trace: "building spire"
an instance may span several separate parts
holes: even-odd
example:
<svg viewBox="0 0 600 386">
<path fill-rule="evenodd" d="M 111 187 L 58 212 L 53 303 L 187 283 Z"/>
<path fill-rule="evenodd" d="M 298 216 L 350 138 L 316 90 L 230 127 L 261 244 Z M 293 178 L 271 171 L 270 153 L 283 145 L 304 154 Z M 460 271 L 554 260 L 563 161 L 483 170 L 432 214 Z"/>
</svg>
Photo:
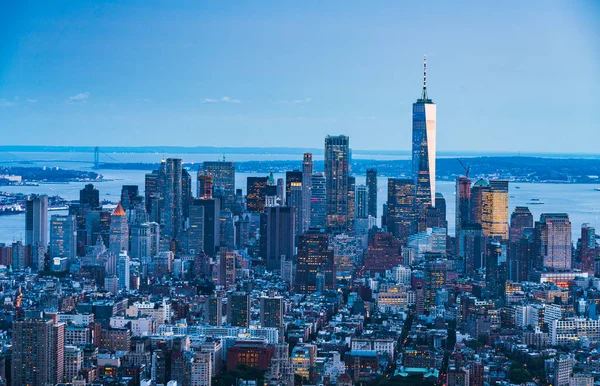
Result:
<svg viewBox="0 0 600 386">
<path fill-rule="evenodd" d="M 423 87 L 422 98 L 424 101 L 427 100 L 426 80 L 426 55 L 424 55 L 424 70 Z"/>
</svg>

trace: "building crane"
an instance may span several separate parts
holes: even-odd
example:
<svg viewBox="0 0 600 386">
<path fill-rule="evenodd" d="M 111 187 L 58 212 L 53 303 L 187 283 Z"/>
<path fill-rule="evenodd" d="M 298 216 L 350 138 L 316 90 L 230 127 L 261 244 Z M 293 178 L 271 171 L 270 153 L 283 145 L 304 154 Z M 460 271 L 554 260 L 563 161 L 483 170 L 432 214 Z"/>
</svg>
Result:
<svg viewBox="0 0 600 386">
<path fill-rule="evenodd" d="M 468 179 L 469 176 L 470 168 L 470 166 L 465 165 L 458 157 L 457 160 L 465 171 L 465 175 Z"/>
</svg>

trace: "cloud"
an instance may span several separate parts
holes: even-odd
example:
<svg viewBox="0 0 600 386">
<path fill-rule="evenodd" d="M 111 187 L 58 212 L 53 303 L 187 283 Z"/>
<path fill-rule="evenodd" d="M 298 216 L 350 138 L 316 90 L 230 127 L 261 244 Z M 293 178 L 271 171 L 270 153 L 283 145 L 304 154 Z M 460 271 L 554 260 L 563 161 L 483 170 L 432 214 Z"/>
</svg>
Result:
<svg viewBox="0 0 600 386">
<path fill-rule="evenodd" d="M 29 99 L 28 97 L 27 102 L 32 103 L 36 103 L 39 102 L 35 99 Z"/>
<path fill-rule="evenodd" d="M 10 107 L 14 106 L 14 103 L 8 100 L 4 99 L 0 99 L 0 107 Z"/>
<path fill-rule="evenodd" d="M 310 103 L 312 101 L 311 98 L 307 97 L 307 98 L 294 100 L 291 102 L 295 104 L 299 104 Z"/>
<path fill-rule="evenodd" d="M 202 103 L 242 103 L 242 101 L 238 99 L 232 98 L 228 96 L 224 96 L 219 99 L 211 98 L 205 98 Z"/>
<path fill-rule="evenodd" d="M 66 103 L 70 104 L 77 103 L 85 103 L 88 99 L 91 93 L 87 92 L 83 92 L 70 97 L 66 99 Z"/>
</svg>

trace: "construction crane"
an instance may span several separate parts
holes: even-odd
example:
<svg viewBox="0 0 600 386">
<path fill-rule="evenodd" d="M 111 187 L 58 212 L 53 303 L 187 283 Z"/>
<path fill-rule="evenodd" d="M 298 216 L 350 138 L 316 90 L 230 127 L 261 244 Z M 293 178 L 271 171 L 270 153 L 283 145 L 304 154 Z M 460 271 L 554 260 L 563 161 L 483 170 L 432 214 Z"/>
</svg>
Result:
<svg viewBox="0 0 600 386">
<path fill-rule="evenodd" d="M 470 168 L 470 166 L 465 165 L 461 160 L 457 158 L 457 160 L 465 171 L 465 175 L 468 179 L 469 176 Z"/>
</svg>

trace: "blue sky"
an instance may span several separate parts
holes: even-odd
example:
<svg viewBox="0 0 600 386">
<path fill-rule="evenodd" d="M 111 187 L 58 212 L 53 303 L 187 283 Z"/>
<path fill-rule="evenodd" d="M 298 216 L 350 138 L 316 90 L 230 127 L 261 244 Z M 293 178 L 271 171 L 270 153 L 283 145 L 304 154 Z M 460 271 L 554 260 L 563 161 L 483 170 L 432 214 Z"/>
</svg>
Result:
<svg viewBox="0 0 600 386">
<path fill-rule="evenodd" d="M 325 134 L 347 134 L 354 149 L 404 150 L 410 148 L 411 104 L 420 94 L 422 83 L 422 56 L 428 54 L 428 94 L 438 105 L 438 150 L 462 150 L 600 153 L 600 2 L 593 0 L 490 1 L 423 1 L 228 1 L 138 1 L 116 2 L 19 1 L 4 5 L 0 14 L 0 132 L 2 144 L 53 145 L 152 145 L 277 146 L 322 147 Z"/>
</svg>

